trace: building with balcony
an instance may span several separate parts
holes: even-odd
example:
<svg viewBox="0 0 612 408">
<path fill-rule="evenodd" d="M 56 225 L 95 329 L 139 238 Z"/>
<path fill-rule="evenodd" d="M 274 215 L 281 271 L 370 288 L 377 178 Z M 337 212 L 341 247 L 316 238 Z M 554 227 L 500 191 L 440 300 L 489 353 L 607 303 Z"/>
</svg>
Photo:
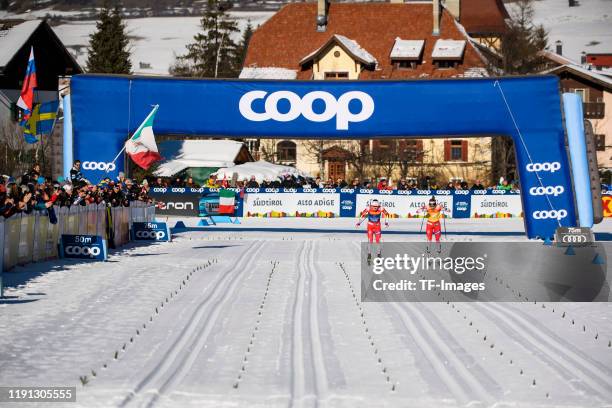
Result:
<svg viewBox="0 0 612 408">
<path fill-rule="evenodd" d="M 563 92 L 572 92 L 580 95 L 583 101 L 583 109 L 585 118 L 591 122 L 595 134 L 598 153 L 598 164 L 602 173 L 612 171 L 612 79 L 594 70 L 575 64 L 565 64 L 549 70 L 545 73 L 559 76 Z M 609 174 L 607 181 L 611 181 Z"/>
</svg>

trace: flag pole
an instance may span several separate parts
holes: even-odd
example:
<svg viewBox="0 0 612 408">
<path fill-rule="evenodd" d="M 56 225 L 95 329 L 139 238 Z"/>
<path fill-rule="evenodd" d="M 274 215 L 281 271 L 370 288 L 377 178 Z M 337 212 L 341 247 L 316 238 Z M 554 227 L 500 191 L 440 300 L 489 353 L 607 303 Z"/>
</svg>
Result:
<svg viewBox="0 0 612 408">
<path fill-rule="evenodd" d="M 152 114 L 159 108 L 159 104 L 155 104 L 157 105 L 152 105 L 153 109 L 137 129 L 134 133 L 135 133 L 139 132 Z M 125 142 L 123 147 L 120 151 L 115 157 L 112 161 L 111 163 L 114 164 L 121 154 L 125 151 L 126 147 L 126 143 Z M 109 172 L 108 168 L 111 166 L 107 166 L 106 171 L 107 174 Z M 131 136 L 127 139 L 130 140 L 132 136 Z M 128 131 L 129 133 L 129 128 Z"/>
</svg>

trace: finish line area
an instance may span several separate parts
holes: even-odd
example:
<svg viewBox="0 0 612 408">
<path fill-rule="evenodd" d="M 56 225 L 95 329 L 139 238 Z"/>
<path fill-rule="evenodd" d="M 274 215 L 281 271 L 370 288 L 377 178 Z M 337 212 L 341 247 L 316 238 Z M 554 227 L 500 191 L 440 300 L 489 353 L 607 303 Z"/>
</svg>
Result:
<svg viewBox="0 0 612 408">
<path fill-rule="evenodd" d="M 197 226 L 201 219 L 197 217 L 165 216 L 158 216 L 157 220 L 167 222 L 173 234 L 181 234 L 185 232 L 205 232 L 221 239 L 231 233 L 252 237 L 262 234 L 297 234 L 333 236 L 338 235 L 345 239 L 367 241 L 366 231 L 363 226 L 355 228 L 355 219 L 349 218 L 284 218 L 248 217 L 240 218 L 240 224 L 221 224 L 210 226 Z M 529 241 L 524 233 L 524 224 L 522 218 L 504 219 L 446 219 L 446 236 L 443 235 L 442 240 L 451 242 L 480 241 Z M 425 230 L 420 228 L 422 219 L 393 219 L 389 221 L 389 227 L 382 229 L 383 241 L 401 241 L 416 242 L 425 241 Z M 602 223 L 595 225 L 593 229 L 596 241 L 612 241 L 612 221 L 605 218 Z"/>
</svg>

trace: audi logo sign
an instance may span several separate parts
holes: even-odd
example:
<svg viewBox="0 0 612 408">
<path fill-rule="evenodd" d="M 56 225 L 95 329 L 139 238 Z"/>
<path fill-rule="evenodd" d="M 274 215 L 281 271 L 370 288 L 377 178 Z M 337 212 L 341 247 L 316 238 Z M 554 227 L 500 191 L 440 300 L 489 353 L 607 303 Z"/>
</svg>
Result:
<svg viewBox="0 0 612 408">
<path fill-rule="evenodd" d="M 556 230 L 555 235 L 555 239 L 558 246 L 588 246 L 594 242 L 594 238 L 591 229 L 586 227 L 561 227 Z"/>
</svg>

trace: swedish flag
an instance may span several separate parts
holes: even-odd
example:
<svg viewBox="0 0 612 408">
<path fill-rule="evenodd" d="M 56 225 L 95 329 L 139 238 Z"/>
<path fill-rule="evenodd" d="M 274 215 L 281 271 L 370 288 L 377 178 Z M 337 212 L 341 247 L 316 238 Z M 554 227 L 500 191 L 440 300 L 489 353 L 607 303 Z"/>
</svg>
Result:
<svg viewBox="0 0 612 408">
<path fill-rule="evenodd" d="M 35 105 L 33 111 L 24 128 L 24 133 L 28 135 L 35 135 L 50 134 L 52 130 L 57 114 L 59 104 L 57 100 L 55 101 L 47 102 Z"/>
</svg>

